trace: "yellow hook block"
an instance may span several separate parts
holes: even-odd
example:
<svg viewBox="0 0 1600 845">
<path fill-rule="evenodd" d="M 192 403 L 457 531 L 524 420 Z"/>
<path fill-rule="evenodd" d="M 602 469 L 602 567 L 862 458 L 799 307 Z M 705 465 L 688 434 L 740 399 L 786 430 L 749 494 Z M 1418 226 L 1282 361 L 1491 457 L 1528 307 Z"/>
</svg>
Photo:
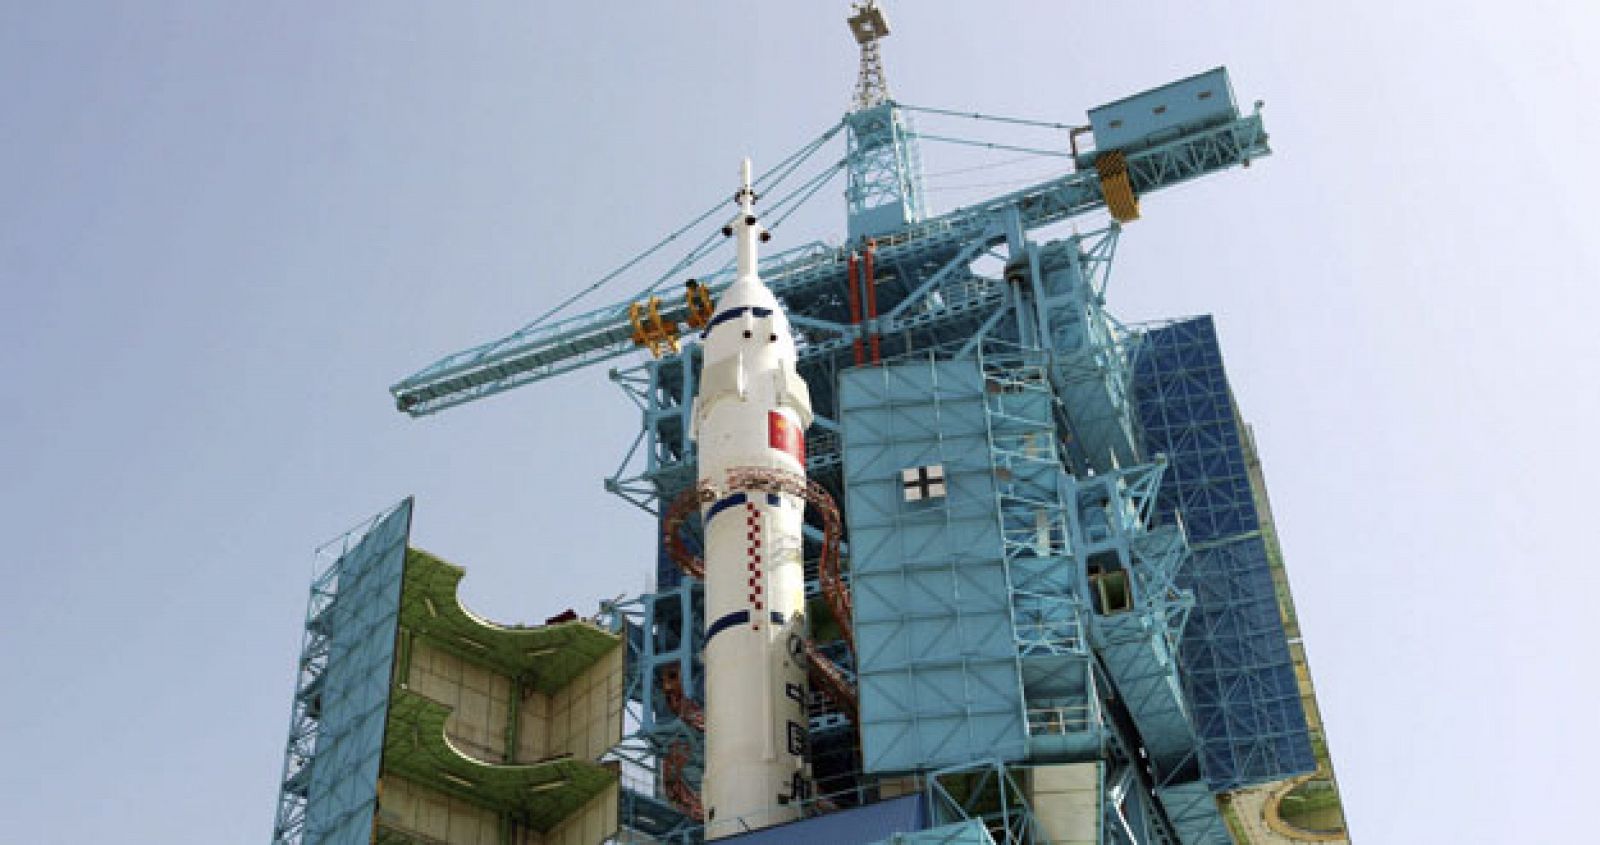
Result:
<svg viewBox="0 0 1600 845">
<path fill-rule="evenodd" d="M 1102 193 L 1105 199 L 1107 207 L 1114 219 L 1121 223 L 1139 219 L 1140 215 L 1138 200 L 1132 188 L 1125 158 L 1121 150 L 1113 150 L 1102 155 L 1094 162 L 1100 177 Z"/>
<path fill-rule="evenodd" d="M 688 314 L 686 322 L 689 327 L 695 329 L 702 329 L 707 325 L 714 314 L 714 306 L 708 288 L 694 280 L 687 282 L 686 299 Z"/>
<path fill-rule="evenodd" d="M 648 348 L 654 357 L 661 357 L 663 348 L 672 353 L 677 353 L 679 349 L 677 341 L 679 334 L 679 327 L 675 321 L 664 321 L 660 314 L 660 298 L 652 297 L 646 302 L 636 302 L 630 305 L 629 318 L 633 331 L 631 338 L 637 345 Z"/>
</svg>

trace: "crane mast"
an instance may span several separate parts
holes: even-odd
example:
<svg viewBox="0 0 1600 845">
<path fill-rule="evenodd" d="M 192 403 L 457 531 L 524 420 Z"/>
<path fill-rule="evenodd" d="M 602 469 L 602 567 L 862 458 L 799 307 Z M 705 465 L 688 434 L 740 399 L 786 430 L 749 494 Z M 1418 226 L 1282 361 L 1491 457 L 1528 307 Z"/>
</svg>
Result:
<svg viewBox="0 0 1600 845">
<path fill-rule="evenodd" d="M 855 109 L 859 111 L 876 107 L 889 99 L 888 83 L 883 67 L 879 41 L 890 32 L 886 17 L 874 1 L 856 4 L 854 8 L 855 13 L 848 20 L 852 33 L 860 46 L 860 61 L 855 98 Z"/>
</svg>

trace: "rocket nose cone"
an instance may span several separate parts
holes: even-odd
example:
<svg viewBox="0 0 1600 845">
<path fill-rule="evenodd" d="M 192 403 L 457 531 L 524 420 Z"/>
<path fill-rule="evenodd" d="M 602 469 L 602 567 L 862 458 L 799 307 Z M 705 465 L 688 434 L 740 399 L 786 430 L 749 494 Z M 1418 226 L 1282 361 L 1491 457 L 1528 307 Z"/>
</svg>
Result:
<svg viewBox="0 0 1600 845">
<path fill-rule="evenodd" d="M 724 291 L 704 335 L 704 357 L 708 362 L 741 353 L 761 356 L 762 360 L 795 362 L 797 352 L 790 324 L 782 304 L 771 290 L 757 280 L 741 279 Z"/>
<path fill-rule="evenodd" d="M 779 305 L 777 298 L 771 290 L 757 278 L 742 277 L 724 291 L 716 306 L 719 312 L 728 308 L 745 307 L 754 307 L 778 309 Z"/>
</svg>

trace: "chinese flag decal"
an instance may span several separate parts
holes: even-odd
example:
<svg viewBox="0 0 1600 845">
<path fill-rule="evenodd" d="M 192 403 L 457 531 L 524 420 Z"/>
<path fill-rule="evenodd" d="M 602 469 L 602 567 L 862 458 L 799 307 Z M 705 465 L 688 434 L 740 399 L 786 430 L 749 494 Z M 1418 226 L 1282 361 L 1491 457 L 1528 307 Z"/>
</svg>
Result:
<svg viewBox="0 0 1600 845">
<path fill-rule="evenodd" d="M 805 463 L 805 444 L 803 432 L 785 416 L 776 411 L 769 411 L 769 447 L 791 454 L 803 467 Z"/>
</svg>

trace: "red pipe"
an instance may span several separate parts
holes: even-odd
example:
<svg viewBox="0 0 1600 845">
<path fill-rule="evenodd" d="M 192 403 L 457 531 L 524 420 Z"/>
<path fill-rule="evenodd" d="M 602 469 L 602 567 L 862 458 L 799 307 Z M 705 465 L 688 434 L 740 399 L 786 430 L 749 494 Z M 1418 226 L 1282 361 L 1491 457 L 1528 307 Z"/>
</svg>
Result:
<svg viewBox="0 0 1600 845">
<path fill-rule="evenodd" d="M 848 288 L 851 326 L 858 326 L 861 321 L 861 304 L 857 284 L 857 257 L 853 252 L 848 258 Z M 858 328 L 854 343 L 854 357 L 856 366 L 864 363 L 865 357 L 863 342 Z"/>
<path fill-rule="evenodd" d="M 869 239 L 867 243 L 864 271 L 862 280 L 866 292 L 868 319 L 874 322 L 870 341 L 872 362 L 876 365 L 881 360 L 879 340 L 875 322 L 878 316 L 874 267 L 875 240 Z"/>
</svg>

